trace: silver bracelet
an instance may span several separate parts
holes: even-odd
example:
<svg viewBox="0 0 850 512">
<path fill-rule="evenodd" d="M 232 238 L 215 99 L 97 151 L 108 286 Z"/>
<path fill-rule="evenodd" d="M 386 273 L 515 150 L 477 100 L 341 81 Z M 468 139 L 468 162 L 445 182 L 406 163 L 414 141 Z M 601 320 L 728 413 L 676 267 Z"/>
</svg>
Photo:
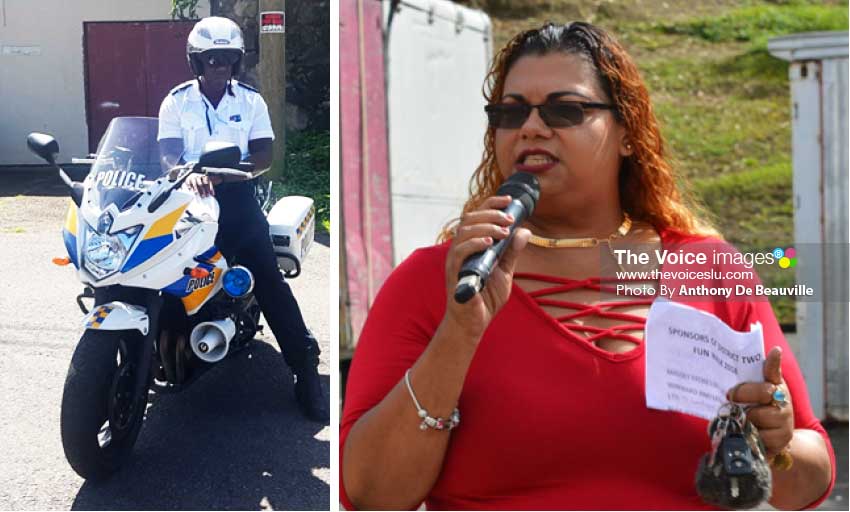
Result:
<svg viewBox="0 0 850 512">
<path fill-rule="evenodd" d="M 459 411 L 456 407 L 449 418 L 436 418 L 429 416 L 426 410 L 422 408 L 415 395 L 411 385 L 409 376 L 411 369 L 408 369 L 405 375 L 404 380 L 407 388 L 417 410 L 418 416 L 423 419 L 419 427 L 423 431 L 429 428 L 439 430 L 451 430 L 459 425 L 460 421 L 460 415 Z"/>
</svg>

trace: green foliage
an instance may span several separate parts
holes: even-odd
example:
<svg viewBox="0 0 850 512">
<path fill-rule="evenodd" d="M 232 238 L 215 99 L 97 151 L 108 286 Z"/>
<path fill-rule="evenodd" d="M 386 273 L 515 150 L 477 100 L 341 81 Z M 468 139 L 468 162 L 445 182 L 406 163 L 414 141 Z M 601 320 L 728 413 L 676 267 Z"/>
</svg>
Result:
<svg viewBox="0 0 850 512">
<path fill-rule="evenodd" d="M 777 164 L 760 167 L 744 172 L 727 174 L 711 178 L 697 179 L 693 181 L 693 189 L 701 195 L 704 199 L 721 201 L 731 195 L 752 195 L 751 199 L 757 200 L 772 188 L 785 188 L 790 182 L 793 173 L 788 162 L 784 161 Z"/>
<path fill-rule="evenodd" d="M 756 47 L 765 48 L 768 37 L 799 32 L 827 30 L 848 30 L 848 14 L 846 6 L 836 5 L 808 5 L 797 2 L 789 3 L 785 5 L 756 5 L 735 9 L 723 15 L 697 19 L 680 23 L 663 24 L 658 27 L 668 33 L 695 36 L 711 42 L 726 42 L 731 41 L 754 42 Z"/>
<path fill-rule="evenodd" d="M 790 121 L 788 117 L 787 99 L 771 97 L 747 100 L 730 95 L 717 97 L 703 92 L 702 96 L 691 96 L 669 100 L 663 98 L 656 101 L 656 108 L 665 138 L 669 144 L 681 174 L 686 177 L 711 179 L 733 173 L 751 169 L 755 166 L 790 160 Z"/>
<path fill-rule="evenodd" d="M 197 6 L 200 0 L 172 0 L 172 8 L 170 14 L 173 20 L 193 20 L 199 17 L 196 11 Z"/>
<path fill-rule="evenodd" d="M 329 2 L 317 2 L 313 0 L 291 0 L 286 3 L 287 30 L 286 35 L 287 85 L 287 101 L 300 107 L 308 116 L 308 130 L 329 130 L 330 96 L 330 35 Z"/>
<path fill-rule="evenodd" d="M 750 170 L 694 180 L 691 185 L 694 193 L 709 210 L 714 213 L 714 219 L 721 232 L 742 252 L 768 252 L 775 247 L 793 246 L 793 216 L 791 183 L 792 173 L 790 161 L 783 157 L 779 162 L 763 166 L 756 166 Z M 764 284 L 770 287 L 794 286 L 795 275 L 793 271 L 782 269 L 776 265 L 763 265 L 755 269 Z M 770 297 L 777 317 L 781 323 L 795 323 L 795 307 L 793 297 Z"/>
<path fill-rule="evenodd" d="M 304 131 L 300 132 L 287 133 L 285 166 L 282 176 L 274 185 L 274 192 L 276 197 L 281 197 L 289 195 L 301 195 L 310 197 L 314 199 L 317 212 L 317 224 L 326 231 L 330 231 L 330 177 L 329 154 L 330 141 L 328 131 Z"/>
<path fill-rule="evenodd" d="M 684 97 L 692 95 L 708 94 L 722 96 L 730 96 L 740 99 L 778 98 L 784 100 L 788 98 L 787 63 L 769 55 L 766 51 L 752 50 L 725 56 L 717 56 L 705 58 L 701 55 L 695 59 L 693 54 L 682 56 L 677 55 L 654 59 L 645 59 L 639 64 L 650 90 L 654 93 L 666 93 Z M 696 47 L 693 53 L 701 53 Z"/>
<path fill-rule="evenodd" d="M 792 239 L 793 212 L 791 206 L 791 187 L 792 174 L 790 162 L 784 160 L 773 164 L 755 167 L 746 171 L 721 175 L 716 177 L 693 180 L 691 187 L 694 193 L 711 211 L 715 212 L 722 231 L 731 239 L 741 246 L 756 247 L 761 245 L 790 244 Z M 724 211 L 735 212 L 734 217 L 727 215 L 723 216 L 717 215 Z"/>
</svg>

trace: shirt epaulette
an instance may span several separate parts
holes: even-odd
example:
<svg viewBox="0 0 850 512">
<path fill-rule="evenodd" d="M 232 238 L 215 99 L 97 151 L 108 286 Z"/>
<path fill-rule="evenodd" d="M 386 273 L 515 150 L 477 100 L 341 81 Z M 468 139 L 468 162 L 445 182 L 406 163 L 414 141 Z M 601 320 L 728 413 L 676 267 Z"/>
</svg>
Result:
<svg viewBox="0 0 850 512">
<path fill-rule="evenodd" d="M 255 88 L 249 85 L 236 81 L 237 85 L 244 88 L 254 92 L 257 93 L 259 93 L 259 91 Z"/>
<path fill-rule="evenodd" d="M 181 91 L 182 91 L 190 87 L 191 87 L 194 82 L 194 80 L 190 80 L 176 86 L 172 89 L 171 90 L 169 94 L 174 95 Z"/>
</svg>

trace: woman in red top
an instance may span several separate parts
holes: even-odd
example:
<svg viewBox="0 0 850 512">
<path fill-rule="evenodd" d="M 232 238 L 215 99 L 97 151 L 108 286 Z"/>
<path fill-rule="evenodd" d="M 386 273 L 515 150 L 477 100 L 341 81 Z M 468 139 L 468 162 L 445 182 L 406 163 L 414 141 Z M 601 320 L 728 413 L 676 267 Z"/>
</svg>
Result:
<svg viewBox="0 0 850 512">
<path fill-rule="evenodd" d="M 377 297 L 361 335 L 349 378 L 341 431 L 341 497 L 346 508 L 416 508 L 424 500 L 429 509 L 711 509 L 695 494 L 694 475 L 700 456 L 710 449 L 704 418 L 646 408 L 643 325 L 652 300 L 616 292 L 604 277 L 623 267 L 613 256 L 613 246 L 676 250 L 690 253 L 735 252 L 713 229 L 698 220 L 681 200 L 644 84 L 625 50 L 604 31 L 583 22 L 562 26 L 549 25 L 517 35 L 496 57 L 488 79 L 489 126 L 485 138 L 485 156 L 474 176 L 474 189 L 458 225 L 444 235 L 446 243 L 417 251 L 394 271 Z M 758 320 L 764 327 L 765 381 L 736 386 L 730 399 L 750 404 L 749 419 L 758 427 L 770 459 L 779 454 L 794 461 L 790 470 L 774 469 L 772 505 L 780 509 L 814 506 L 827 496 L 834 482 L 834 456 L 827 435 L 812 413 L 802 376 L 766 299 L 719 301 L 700 297 L 686 303 L 714 314 L 740 332 Z M 510 200 L 494 195 L 500 183 L 518 170 L 536 174 L 542 191 L 535 211 L 519 231 L 482 293 L 461 306 L 452 297 L 461 261 L 505 236 L 512 220 L 499 212 Z M 777 408 L 772 396 L 778 385 L 787 390 L 789 405 Z M 742 283 L 720 278 L 690 283 L 721 287 Z M 712 264 L 702 269 L 743 270 L 731 264 Z M 654 287 L 687 284 L 649 281 L 638 284 Z"/>
</svg>

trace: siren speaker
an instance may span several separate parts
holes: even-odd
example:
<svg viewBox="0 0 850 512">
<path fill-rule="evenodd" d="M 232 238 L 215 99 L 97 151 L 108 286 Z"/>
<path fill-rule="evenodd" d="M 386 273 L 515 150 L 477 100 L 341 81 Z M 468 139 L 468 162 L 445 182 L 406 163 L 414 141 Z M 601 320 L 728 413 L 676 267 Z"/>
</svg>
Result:
<svg viewBox="0 0 850 512">
<path fill-rule="evenodd" d="M 190 344 L 193 352 L 202 360 L 209 363 L 214 363 L 219 361 L 225 357 L 229 348 L 229 344 L 235 333 L 235 324 L 231 319 L 227 319 L 205 322 L 197 325 L 192 331 L 190 338 Z"/>
</svg>

